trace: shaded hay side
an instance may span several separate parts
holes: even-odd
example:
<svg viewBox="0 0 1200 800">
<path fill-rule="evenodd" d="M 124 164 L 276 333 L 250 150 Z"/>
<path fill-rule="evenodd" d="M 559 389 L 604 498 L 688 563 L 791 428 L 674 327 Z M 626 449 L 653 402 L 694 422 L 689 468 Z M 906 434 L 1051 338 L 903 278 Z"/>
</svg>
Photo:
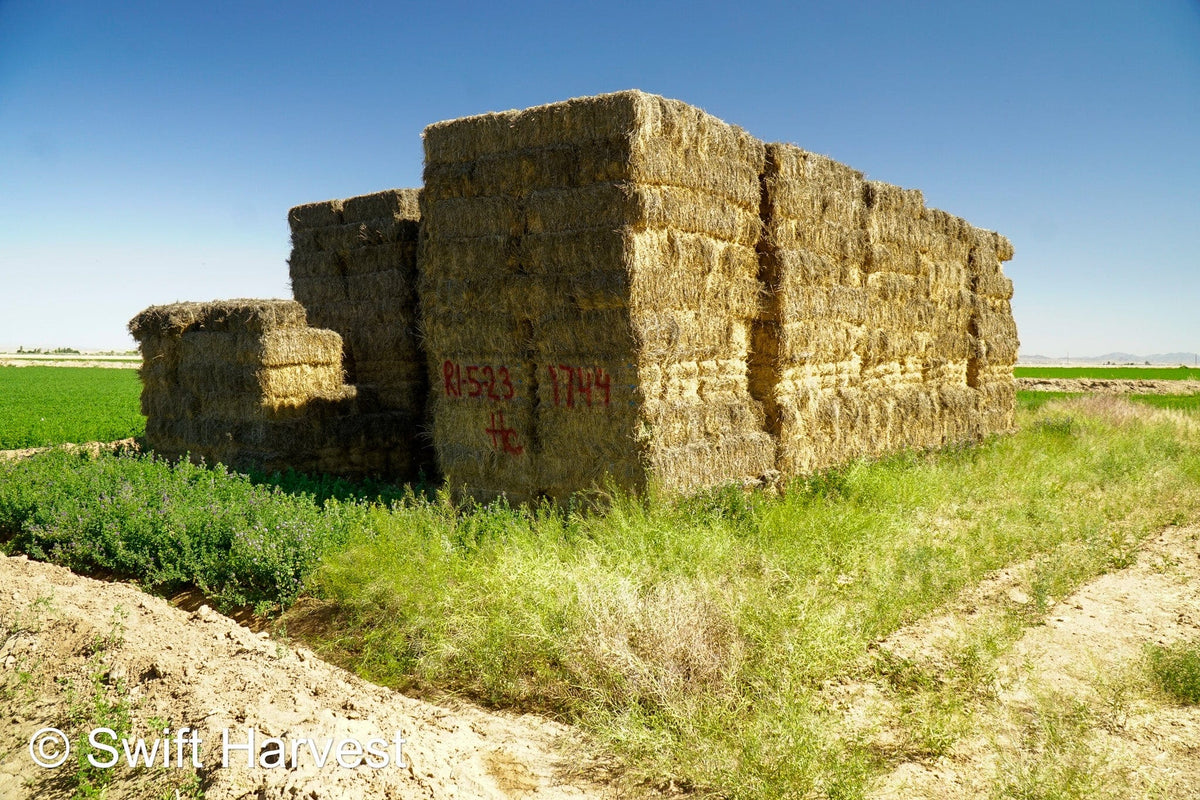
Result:
<svg viewBox="0 0 1200 800">
<path fill-rule="evenodd" d="M 420 222 L 418 189 L 394 189 L 368 195 L 299 206 L 288 212 L 293 239 L 289 267 L 294 297 L 304 305 L 312 324 L 341 333 L 344 349 L 344 365 L 348 381 L 367 394 L 385 411 L 392 412 L 410 434 L 412 462 L 405 472 L 411 476 L 430 465 L 432 455 L 416 433 L 426 425 L 425 410 L 428 387 L 425 356 L 420 337 L 416 287 L 416 257 Z"/>
<path fill-rule="evenodd" d="M 294 301 L 238 300 L 151 307 L 134 318 L 129 325 L 142 351 L 142 409 L 147 418 L 147 445 L 165 457 L 190 456 L 243 469 L 280 470 L 288 468 L 351 475 L 403 476 L 411 461 L 412 430 L 397 413 L 380 410 L 378 402 L 343 383 L 341 337 L 335 332 L 304 327 L 304 309 Z"/>
</svg>

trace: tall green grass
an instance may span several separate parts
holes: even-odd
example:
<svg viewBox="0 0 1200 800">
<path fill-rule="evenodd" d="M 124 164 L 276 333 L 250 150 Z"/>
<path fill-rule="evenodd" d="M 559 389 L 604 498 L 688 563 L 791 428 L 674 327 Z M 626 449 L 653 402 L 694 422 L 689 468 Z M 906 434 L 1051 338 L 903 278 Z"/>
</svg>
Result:
<svg viewBox="0 0 1200 800">
<path fill-rule="evenodd" d="M 1132 402 L 1167 409 L 1183 411 L 1193 411 L 1200 410 L 1200 393 L 1195 394 L 1173 395 L 1137 394 L 1123 395 Z M 1068 398 L 1083 397 L 1084 393 L 1035 391 L 1017 391 L 1018 404 L 1025 408 L 1031 410 L 1051 402 Z"/>
<path fill-rule="evenodd" d="M 143 435 L 146 424 L 139 407 L 140 384 L 137 371 L 129 369 L 26 366 L 22 367 L 0 367 L 0 449 L 35 447 L 69 442 L 110 441 Z"/>
<path fill-rule="evenodd" d="M 1147 646 L 1146 655 L 1150 676 L 1155 686 L 1173 701 L 1182 705 L 1200 705 L 1200 637 L 1189 640 L 1182 640 L 1167 646 L 1154 643 Z"/>
<path fill-rule="evenodd" d="M 459 515 L 447 502 L 418 501 L 380 512 L 314 575 L 312 590 L 340 606 L 339 630 L 328 634 L 327 647 L 368 678 L 403 688 L 465 694 L 489 704 L 546 711 L 584 725 L 615 751 L 634 774 L 652 782 L 668 778 L 706 793 L 740 797 L 858 796 L 887 758 L 840 729 L 820 687 L 871 671 L 870 644 L 931 611 L 992 570 L 1014 562 L 1039 558 L 1043 595 L 1058 595 L 1101 571 L 1126 564 L 1134 547 L 1150 530 L 1196 518 L 1200 507 L 1200 440 L 1193 420 L 1107 398 L 1087 398 L 1020 412 L 1021 431 L 977 447 L 859 464 L 793 484 L 779 497 L 728 490 L 677 503 L 619 498 L 604 516 L 496 507 Z"/>
<path fill-rule="evenodd" d="M 1160 408 L 1184 411 L 1193 411 L 1200 410 L 1200 393 L 1188 395 L 1130 395 L 1131 401 Z"/>
<path fill-rule="evenodd" d="M 78 570 L 138 579 L 148 590 L 164 593 L 196 586 L 225 608 L 247 604 L 286 605 L 296 598 L 309 574 L 325 553 L 348 538 L 350 529 L 365 525 L 368 504 L 326 497 L 323 502 L 308 492 L 285 493 L 277 486 L 255 484 L 246 476 L 183 461 L 173 465 L 147 456 L 98 456 L 52 450 L 18 462 L 0 463 L 0 541 L 7 552 L 20 552 Z"/>
</svg>

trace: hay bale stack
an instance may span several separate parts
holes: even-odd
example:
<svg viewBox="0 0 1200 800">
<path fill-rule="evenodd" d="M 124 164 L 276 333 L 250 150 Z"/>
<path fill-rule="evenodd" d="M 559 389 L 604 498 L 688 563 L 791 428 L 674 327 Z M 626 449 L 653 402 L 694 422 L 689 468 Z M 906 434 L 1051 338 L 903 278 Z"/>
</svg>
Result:
<svg viewBox="0 0 1200 800">
<path fill-rule="evenodd" d="M 393 189 L 373 194 L 298 206 L 288 212 L 293 244 L 289 267 L 294 297 L 306 308 L 311 324 L 339 332 L 343 339 L 347 380 L 376 399 L 382 412 L 392 413 L 392 427 L 407 432 L 407 464 L 398 474 L 411 479 L 432 460 L 426 443 L 415 434 L 423 425 L 428 388 L 424 353 L 419 339 L 416 288 L 416 252 L 419 228 L 418 189 Z"/>
<path fill-rule="evenodd" d="M 920 192 L 864 179 L 858 171 L 793 146 L 768 144 L 763 199 L 764 235 L 760 250 L 765 299 L 755 324 L 751 371 L 751 390 L 764 404 L 768 429 L 779 438 L 779 471 L 785 475 L 802 474 L 860 456 L 875 456 L 907 447 L 928 447 L 972 439 L 1011 426 L 1012 392 L 1011 364 L 1015 358 L 1015 329 L 1005 295 L 1011 296 L 1011 284 L 1000 272 L 999 257 L 1005 253 L 1001 238 L 938 210 L 926 208 Z"/>
<path fill-rule="evenodd" d="M 368 442 L 353 433 L 377 425 L 379 414 L 366 413 L 355 388 L 343 383 L 341 337 L 335 331 L 307 328 L 303 306 L 290 300 L 231 300 L 208 303 L 183 303 L 148 308 L 133 319 L 129 326 L 142 351 L 142 409 L 147 418 L 147 444 L 165 457 L 190 456 L 235 467 L 269 470 L 295 469 L 353 475 L 389 473 L 389 447 L 397 445 L 395 433 Z"/>
<path fill-rule="evenodd" d="M 941 382 L 935 371 L 937 330 L 952 315 L 953 277 L 934 267 L 932 231 L 922 193 L 875 181 L 863 182 L 866 241 L 864 275 L 869 313 L 862 379 L 875 424 L 864 434 L 874 438 L 863 447 L 864 454 L 875 456 L 907 447 L 935 447 L 944 443 L 945 420 L 949 410 L 942 401 Z"/>
<path fill-rule="evenodd" d="M 762 427 L 761 408 L 749 395 L 747 377 L 750 324 L 757 310 L 757 247 L 763 145 L 748 134 L 683 103 L 632 91 L 439 123 L 425 129 L 426 170 L 422 206 L 420 299 L 430 366 L 433 437 L 440 465 L 452 486 L 476 497 L 560 497 L 611 480 L 637 491 L 654 481 L 672 492 L 755 478 L 773 468 L 774 444 Z"/>
<path fill-rule="evenodd" d="M 288 211 L 293 244 L 289 267 L 294 297 L 306 308 L 311 324 L 339 332 L 344 339 L 346 372 L 350 383 L 374 388 L 384 408 L 409 411 L 419 418 L 426 393 L 424 357 L 418 342 L 416 292 L 416 252 L 419 226 L 418 189 L 393 189 L 369 195 L 297 206 Z"/>
<path fill-rule="evenodd" d="M 869 421 L 861 379 L 871 330 L 869 316 L 875 310 L 868 301 L 865 266 L 865 214 L 862 174 L 836 162 L 789 145 L 767 144 L 762 207 L 765 234 L 759 247 L 765 298 L 754 328 L 751 383 L 755 395 L 765 404 L 768 429 L 779 438 L 779 471 L 786 475 L 800 474 L 862 454 L 869 437 L 865 428 Z"/>
</svg>

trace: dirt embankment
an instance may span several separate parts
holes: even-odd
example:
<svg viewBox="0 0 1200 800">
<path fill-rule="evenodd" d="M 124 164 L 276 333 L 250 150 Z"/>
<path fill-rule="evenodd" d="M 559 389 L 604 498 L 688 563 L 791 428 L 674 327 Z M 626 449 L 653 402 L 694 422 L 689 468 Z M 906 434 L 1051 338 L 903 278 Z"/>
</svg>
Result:
<svg viewBox="0 0 1200 800">
<path fill-rule="evenodd" d="M 128 768 L 121 739 L 101 734 L 98 743 L 115 747 L 119 763 L 108 771 L 108 798 L 195 797 L 200 790 L 208 800 L 306 798 L 573 798 L 609 796 L 603 766 L 589 756 L 586 742 L 570 728 L 538 717 L 488 713 L 471 706 L 448 708 L 414 700 L 366 682 L 324 662 L 304 648 L 257 634 L 204 607 L 191 614 L 130 585 L 95 581 L 52 565 L 0 555 L 0 720 L 0 798 L 66 798 L 105 770 L 79 768 L 77 734 L 106 726 L 123 735 L 135 752 L 139 738 L 147 748 L 161 744 L 154 767 Z M 45 732 L 30 752 L 30 740 L 40 730 L 53 727 L 68 733 L 74 750 L 60 767 L 38 767 L 34 754 L 51 761 L 61 753 L 61 742 Z M 107 750 L 95 751 L 101 765 L 113 756 Z"/>
<path fill-rule="evenodd" d="M 1160 394 L 1183 395 L 1200 394 L 1200 381 L 1184 380 L 1129 380 L 1080 378 L 1076 379 L 1050 378 L 1016 378 L 1017 388 L 1021 390 L 1084 393 L 1123 394 Z"/>
<path fill-rule="evenodd" d="M 108 442 L 90 442 L 82 444 L 67 443 L 59 445 L 41 447 L 0 450 L 0 461 L 11 461 L 24 459 L 42 452 L 57 448 L 73 452 L 79 451 L 87 453 L 94 457 L 102 453 L 121 453 L 134 454 L 140 451 L 140 444 L 136 438 L 131 437 L 125 439 Z"/>
<path fill-rule="evenodd" d="M 161 743 L 155 766 L 132 770 L 122 764 L 107 772 L 109 800 L 155 797 L 282 800 L 288 798 L 557 798 L 618 796 L 609 768 L 576 730 L 538 717 L 489 713 L 468 705 L 444 707 L 414 700 L 356 678 L 290 643 L 255 633 L 202 606 L 190 613 L 126 584 L 100 582 L 22 557 L 0 557 L 0 791 L 0 798 L 67 798 L 101 771 L 81 769 L 75 752 L 56 768 L 40 768 L 33 758 L 60 755 L 62 743 L 43 738 L 31 753 L 30 740 L 51 726 L 66 732 L 77 746 L 79 732 L 110 726 L 134 746 Z M 1200 707 L 1173 705 L 1146 689 L 1143 647 L 1200 638 L 1200 528 L 1167 528 L 1144 545 L 1128 567 L 1100 576 L 1064 599 L 1049 599 L 1049 612 L 1002 654 L 990 679 L 955 699 L 914 706 L 880 679 L 828 687 L 830 711 L 849 715 L 873 749 L 896 758 L 897 766 L 871 787 L 878 798 L 966 798 L 1027 793 L 1059 778 L 1092 780 L 1099 796 L 1200 798 Z M 1006 567 L 946 606 L 942 611 L 888 637 L 877 648 L 927 675 L 952 677 L 965 635 L 978 626 L 1033 606 L 1036 563 Z M 924 713 L 934 723 L 945 717 L 957 731 L 946 744 L 936 723 L 915 749 L 910 740 Z M 354 747 L 336 757 L 344 740 L 376 750 L 358 767 Z"/>
</svg>

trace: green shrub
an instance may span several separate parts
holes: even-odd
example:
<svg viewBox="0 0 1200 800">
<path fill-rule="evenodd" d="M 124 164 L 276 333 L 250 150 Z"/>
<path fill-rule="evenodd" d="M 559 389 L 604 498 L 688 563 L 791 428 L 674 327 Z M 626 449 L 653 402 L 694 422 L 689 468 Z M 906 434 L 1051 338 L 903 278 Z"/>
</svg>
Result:
<svg viewBox="0 0 1200 800">
<path fill-rule="evenodd" d="M 1200 705 L 1200 638 L 1187 641 L 1182 641 L 1166 646 L 1154 644 L 1147 647 L 1147 658 L 1151 677 L 1155 686 L 1177 703 L 1185 705 Z"/>
<path fill-rule="evenodd" d="M 277 487 L 257 486 L 244 476 L 183 461 L 174 465 L 149 457 L 90 456 L 54 450 L 20 462 L 0 466 L 0 530 L 8 552 L 21 552 L 84 572 L 103 572 L 136 579 L 152 591 L 170 592 L 185 586 L 195 586 L 226 606 L 251 603 L 288 604 L 299 594 L 305 578 L 328 550 L 345 539 L 350 528 L 366 523 L 366 504 L 329 499 L 321 506 L 312 495 L 285 493 Z"/>
</svg>

